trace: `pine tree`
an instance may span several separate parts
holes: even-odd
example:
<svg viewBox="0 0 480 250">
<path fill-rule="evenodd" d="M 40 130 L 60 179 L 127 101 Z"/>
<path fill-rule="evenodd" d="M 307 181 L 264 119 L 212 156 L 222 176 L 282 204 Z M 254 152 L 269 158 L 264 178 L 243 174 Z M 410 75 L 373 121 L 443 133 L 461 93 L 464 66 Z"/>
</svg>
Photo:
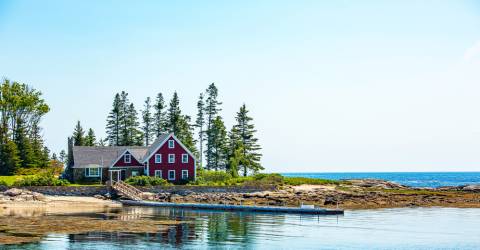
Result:
<svg viewBox="0 0 480 250">
<path fill-rule="evenodd" d="M 258 139 L 254 135 L 256 131 L 252 122 L 253 118 L 248 116 L 248 112 L 244 103 L 237 114 L 236 119 L 237 123 L 238 124 L 234 125 L 236 135 L 242 143 L 243 149 L 243 157 L 245 160 L 245 164 L 243 164 L 243 175 L 247 176 L 249 170 L 255 173 L 260 170 L 264 169 L 260 163 L 260 159 L 262 155 L 258 152 L 261 148 L 258 143 Z"/>
<path fill-rule="evenodd" d="M 110 112 L 107 118 L 107 123 L 106 127 L 107 139 L 108 140 L 110 145 L 115 146 L 120 145 L 120 127 L 122 115 L 121 111 L 121 107 L 120 105 L 121 103 L 120 94 L 117 93 L 114 98 L 112 110 Z"/>
<path fill-rule="evenodd" d="M 74 146 L 84 146 L 85 144 L 85 133 L 81 125 L 80 121 L 77 121 L 77 123 L 74 129 L 73 135 L 72 137 L 74 142 Z"/>
<path fill-rule="evenodd" d="M 33 150 L 31 142 L 28 137 L 26 133 L 26 129 L 22 121 L 18 120 L 16 125 L 15 136 L 14 135 L 15 140 L 14 141 L 17 147 L 18 151 L 18 155 L 20 159 L 22 168 L 33 167 L 37 167 L 37 159 L 34 150 Z"/>
<path fill-rule="evenodd" d="M 138 146 L 142 146 L 143 144 L 143 136 L 144 136 L 142 132 L 139 128 L 138 115 L 133 103 L 131 103 L 128 108 L 127 111 L 126 116 L 128 136 L 126 142 L 125 146 L 131 146 L 135 145 Z"/>
<path fill-rule="evenodd" d="M 67 155 L 65 151 L 66 150 L 61 150 L 59 154 L 59 161 L 63 163 L 65 165 L 67 165 Z"/>
<path fill-rule="evenodd" d="M 199 141 L 198 139 L 199 147 L 199 152 L 200 167 L 204 166 L 203 165 L 203 145 L 205 140 L 204 137 L 204 132 L 205 134 L 204 128 L 205 122 L 204 111 L 205 107 L 204 102 L 204 97 L 202 92 L 199 97 L 199 99 L 197 103 L 197 116 L 196 120 L 195 125 L 198 129 L 198 135 Z"/>
<path fill-rule="evenodd" d="M 244 148 L 242 142 L 239 137 L 239 134 L 237 130 L 234 125 L 228 134 L 227 157 L 228 161 L 227 162 L 227 169 L 231 174 L 233 177 L 237 177 L 240 166 L 242 166 L 245 161 L 243 152 Z"/>
<path fill-rule="evenodd" d="M 35 162 L 31 165 L 34 165 L 38 167 L 48 167 L 50 162 L 50 161 L 49 157 L 45 157 L 44 152 L 44 145 L 43 140 L 40 134 L 40 128 L 38 124 L 38 121 L 33 121 L 31 127 L 30 132 L 30 136 L 29 136 L 35 160 L 34 159 Z"/>
<path fill-rule="evenodd" d="M 130 106 L 130 102 L 128 98 L 128 94 L 124 91 L 122 91 L 120 95 L 120 105 L 119 103 L 120 109 L 120 141 L 119 146 L 128 146 L 132 144 L 133 144 L 130 139 L 131 139 L 131 135 L 130 130 L 132 121 L 128 117 L 132 115 L 130 114 L 129 113 Z"/>
<path fill-rule="evenodd" d="M 207 147 L 205 151 L 205 155 L 207 160 L 207 169 L 212 169 L 212 164 L 214 164 L 213 157 L 212 152 L 213 154 L 214 138 L 213 123 L 216 118 L 221 110 L 220 108 L 221 102 L 217 101 L 218 95 L 218 90 L 213 82 L 209 86 L 206 91 L 207 98 L 205 102 L 206 129 L 206 136 L 207 134 L 206 143 Z"/>
<path fill-rule="evenodd" d="M 150 97 L 147 97 L 144 104 L 144 109 L 142 112 L 142 120 L 143 124 L 142 128 L 145 140 L 145 145 L 148 146 L 150 145 L 154 138 L 154 120 L 152 116 L 151 109 L 152 108 L 151 103 Z"/>
<path fill-rule="evenodd" d="M 211 158 L 208 159 L 210 164 L 207 165 L 211 168 L 208 169 L 215 169 L 213 170 L 225 169 L 227 164 L 227 134 L 225 126 L 220 116 L 217 116 L 212 124 L 211 131 L 212 145 Z"/>
<path fill-rule="evenodd" d="M 189 123 L 191 123 L 191 119 L 189 116 L 185 115 L 181 115 L 179 120 L 178 123 L 178 128 L 179 128 L 176 136 L 184 145 L 186 147 L 190 150 L 193 154 L 198 155 L 198 152 L 195 146 L 195 141 L 193 135 L 194 131 L 193 130 L 193 126 Z"/>
<path fill-rule="evenodd" d="M 174 134 L 178 136 L 179 132 L 179 124 L 181 117 L 181 113 L 179 99 L 177 92 L 175 91 L 170 103 L 167 115 L 167 123 L 168 121 L 167 127 L 169 132 Z"/>
<path fill-rule="evenodd" d="M 162 93 L 159 93 L 157 96 L 155 105 L 154 106 L 154 110 L 153 125 L 153 129 L 157 137 L 164 133 L 168 132 L 167 127 L 167 122 L 166 113 L 165 108 L 166 110 L 165 102 Z"/>
<path fill-rule="evenodd" d="M 91 128 L 89 128 L 87 135 L 84 139 L 85 143 L 85 146 L 95 146 L 96 144 L 96 137 L 93 129 Z"/>
<path fill-rule="evenodd" d="M 10 175 L 14 174 L 16 170 L 20 167 L 21 167 L 21 160 L 18 154 L 18 150 L 16 145 L 13 141 L 8 138 L 3 138 L 1 143 L 0 146 L 0 174 L 3 175 Z"/>
</svg>

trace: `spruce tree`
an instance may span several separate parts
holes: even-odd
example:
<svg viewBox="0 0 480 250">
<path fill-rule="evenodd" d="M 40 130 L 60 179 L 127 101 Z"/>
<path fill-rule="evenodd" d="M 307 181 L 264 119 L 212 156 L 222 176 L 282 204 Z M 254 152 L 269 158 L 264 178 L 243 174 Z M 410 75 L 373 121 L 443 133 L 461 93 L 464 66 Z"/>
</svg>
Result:
<svg viewBox="0 0 480 250">
<path fill-rule="evenodd" d="M 181 115 L 179 120 L 178 123 L 178 128 L 177 137 L 193 154 L 198 155 L 198 152 L 195 146 L 195 141 L 193 135 L 194 134 L 193 127 L 191 124 L 191 120 L 190 116 L 185 115 Z"/>
<path fill-rule="evenodd" d="M 227 134 L 225 126 L 220 116 L 217 116 L 212 124 L 211 131 L 212 145 L 211 158 L 207 159 L 210 163 L 208 165 L 210 169 L 218 170 L 225 169 L 227 164 Z"/>
<path fill-rule="evenodd" d="M 164 99 L 162 93 L 158 93 L 154 107 L 153 128 L 153 129 L 157 138 L 159 136 L 162 134 L 167 132 L 168 131 L 167 127 L 167 123 L 166 108 Z"/>
<path fill-rule="evenodd" d="M 138 115 L 133 103 L 131 103 L 128 107 L 126 114 L 125 121 L 126 119 L 126 125 L 127 137 L 124 145 L 129 146 L 134 146 L 132 145 L 141 146 L 143 145 L 143 134 L 141 130 L 139 128 Z"/>
<path fill-rule="evenodd" d="M 28 137 L 26 133 L 26 129 L 22 121 L 18 120 L 16 125 L 15 136 L 14 135 L 15 140 L 14 141 L 17 147 L 18 151 L 18 155 L 20 159 L 22 168 L 33 167 L 37 167 L 38 155 L 36 158 L 36 155 L 32 147 L 32 144 Z"/>
<path fill-rule="evenodd" d="M 204 137 L 205 130 L 204 132 L 205 120 L 204 111 L 205 107 L 204 102 L 204 97 L 202 92 L 199 97 L 199 99 L 197 103 L 197 116 L 196 120 L 195 125 L 198 129 L 198 137 L 199 149 L 198 153 L 199 155 L 200 167 L 204 166 L 203 165 L 203 145 L 205 140 Z"/>
<path fill-rule="evenodd" d="M 221 110 L 220 108 L 221 102 L 218 101 L 218 90 L 214 83 L 209 85 L 206 91 L 207 98 L 205 102 L 206 129 L 206 136 L 207 134 L 206 143 L 207 147 L 205 151 L 205 155 L 207 160 L 207 168 L 212 170 L 212 166 L 214 157 L 212 154 L 213 152 L 214 140 L 214 132 L 212 128 L 214 120 L 217 118 L 218 114 Z"/>
<path fill-rule="evenodd" d="M 8 138 L 3 138 L 1 143 L 0 146 L 0 175 L 10 175 L 14 174 L 16 170 L 20 167 L 21 167 L 21 160 L 18 154 L 18 150 L 16 145 L 13 141 Z"/>
<path fill-rule="evenodd" d="M 87 134 L 84 139 L 85 143 L 85 146 L 95 146 L 96 144 L 96 137 L 93 129 L 91 128 L 90 127 L 87 133 Z"/>
<path fill-rule="evenodd" d="M 128 98 L 128 94 L 124 91 L 122 91 L 120 95 L 120 128 L 120 141 L 119 145 L 122 146 L 128 146 L 132 144 L 131 137 L 130 129 L 131 127 L 132 119 L 128 119 L 131 114 L 129 114 L 130 104 L 130 102 Z"/>
<path fill-rule="evenodd" d="M 65 151 L 66 150 L 61 150 L 59 154 L 59 161 L 63 163 L 66 167 L 67 163 L 67 155 Z"/>
<path fill-rule="evenodd" d="M 259 171 L 264 169 L 260 163 L 260 159 L 262 155 L 258 152 L 262 149 L 261 148 L 258 143 L 258 140 L 255 136 L 256 131 L 252 122 L 253 118 L 248 115 L 248 111 L 244 103 L 237 114 L 236 119 L 236 125 L 234 125 L 235 130 L 234 131 L 241 142 L 243 147 L 243 157 L 245 160 L 245 164 L 243 164 L 243 175 L 247 177 L 248 171 L 255 173 Z"/>
<path fill-rule="evenodd" d="M 108 141 L 111 146 L 115 146 L 120 145 L 120 127 L 122 115 L 121 108 L 120 104 L 121 104 L 120 94 L 117 93 L 114 98 L 112 110 L 110 112 L 107 118 L 106 132 Z"/>
<path fill-rule="evenodd" d="M 167 119 L 168 125 L 167 123 L 168 132 L 173 133 L 178 136 L 179 130 L 179 124 L 181 117 L 180 103 L 178 95 L 176 91 L 175 91 L 170 103 L 167 115 Z"/>
<path fill-rule="evenodd" d="M 142 112 L 142 120 L 143 124 L 142 128 L 145 140 L 145 145 L 148 146 L 153 142 L 155 136 L 154 129 L 154 120 L 151 111 L 152 107 L 150 97 L 147 97 L 144 104 L 144 109 Z"/>
<path fill-rule="evenodd" d="M 32 164 L 37 166 L 38 167 L 48 167 L 50 162 L 50 161 L 49 157 L 45 157 L 44 152 L 44 145 L 43 140 L 40 134 L 40 128 L 38 124 L 38 121 L 34 121 L 31 126 L 29 139 L 30 137 L 31 146 L 34 154 L 35 162 Z"/>
<path fill-rule="evenodd" d="M 74 146 L 84 146 L 85 144 L 85 133 L 81 125 L 80 121 L 77 121 L 77 123 L 74 129 L 73 135 L 72 137 L 74 142 Z"/>
</svg>

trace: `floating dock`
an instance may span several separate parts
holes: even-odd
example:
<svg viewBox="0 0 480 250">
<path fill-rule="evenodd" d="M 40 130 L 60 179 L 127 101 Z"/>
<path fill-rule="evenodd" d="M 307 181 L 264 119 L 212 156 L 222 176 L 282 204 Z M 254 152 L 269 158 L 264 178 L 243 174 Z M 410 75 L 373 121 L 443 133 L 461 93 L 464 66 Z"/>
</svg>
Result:
<svg viewBox="0 0 480 250">
<path fill-rule="evenodd" d="M 161 202 L 126 200 L 121 200 L 122 204 L 126 205 L 139 206 L 166 207 L 175 208 L 194 209 L 211 210 L 232 211 L 255 212 L 282 213 L 306 214 L 323 215 L 333 215 L 344 214 L 344 211 L 339 209 L 310 208 L 294 207 L 259 206 L 235 205 L 213 204 L 182 203 Z"/>
</svg>

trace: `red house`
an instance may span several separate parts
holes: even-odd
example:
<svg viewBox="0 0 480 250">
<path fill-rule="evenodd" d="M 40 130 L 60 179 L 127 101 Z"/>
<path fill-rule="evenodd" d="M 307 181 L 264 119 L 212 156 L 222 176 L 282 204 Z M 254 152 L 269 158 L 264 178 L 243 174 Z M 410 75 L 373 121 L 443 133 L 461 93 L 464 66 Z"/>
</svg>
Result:
<svg viewBox="0 0 480 250">
<path fill-rule="evenodd" d="M 143 160 L 146 175 L 160 177 L 170 181 L 189 180 L 194 180 L 196 175 L 196 160 L 193 154 L 172 134 L 168 134 L 167 136 L 161 136 L 150 146 L 148 151 Z"/>
<path fill-rule="evenodd" d="M 73 171 L 73 178 L 75 182 L 104 182 L 108 180 L 124 180 L 132 176 L 144 175 L 160 177 L 171 182 L 180 183 L 195 180 L 196 160 L 194 156 L 173 133 L 160 135 L 151 146 L 145 147 L 129 146 L 94 147 L 76 146 L 73 149 L 74 162 Z"/>
</svg>

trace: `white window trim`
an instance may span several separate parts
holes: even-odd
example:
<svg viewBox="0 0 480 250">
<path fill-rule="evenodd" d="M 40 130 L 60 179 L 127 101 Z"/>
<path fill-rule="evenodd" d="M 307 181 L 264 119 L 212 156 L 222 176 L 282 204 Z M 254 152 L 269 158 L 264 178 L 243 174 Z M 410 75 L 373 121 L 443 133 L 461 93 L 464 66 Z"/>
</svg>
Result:
<svg viewBox="0 0 480 250">
<path fill-rule="evenodd" d="M 155 170 L 154 176 L 156 177 L 163 178 L 162 174 L 162 170 Z M 156 174 L 159 173 L 159 175 Z"/>
<path fill-rule="evenodd" d="M 132 158 L 131 154 L 125 154 L 124 157 L 124 163 L 131 163 L 131 158 Z M 128 162 L 127 159 L 127 155 L 128 157 Z"/>
<path fill-rule="evenodd" d="M 160 154 L 155 154 L 154 156 L 155 158 L 154 159 L 155 163 L 162 163 L 162 155 Z M 157 156 L 159 156 L 159 161 L 157 161 Z"/>
<path fill-rule="evenodd" d="M 168 180 L 175 180 L 175 170 L 168 170 Z M 173 178 L 170 177 L 170 173 L 173 173 Z"/>
<path fill-rule="evenodd" d="M 175 163 L 175 154 L 168 154 L 168 163 Z M 173 156 L 173 159 L 170 157 Z"/>
<path fill-rule="evenodd" d="M 101 169 L 99 168 L 85 168 L 85 177 L 100 177 L 100 173 Z M 92 172 L 90 170 L 92 169 L 96 169 L 98 170 L 98 174 L 94 175 L 89 174 Z M 87 171 L 88 169 L 88 173 L 87 175 Z"/>
<path fill-rule="evenodd" d="M 181 176 L 182 180 L 187 180 L 189 178 L 188 175 L 188 170 L 182 170 L 182 175 Z M 186 173 L 185 177 L 184 178 L 184 173 Z"/>
<path fill-rule="evenodd" d="M 169 139 L 171 140 L 168 140 L 168 148 L 173 149 L 175 146 L 175 141 L 173 139 Z"/>
<path fill-rule="evenodd" d="M 188 155 L 189 154 L 182 154 L 182 163 L 188 163 L 188 157 L 189 159 Z"/>
</svg>

